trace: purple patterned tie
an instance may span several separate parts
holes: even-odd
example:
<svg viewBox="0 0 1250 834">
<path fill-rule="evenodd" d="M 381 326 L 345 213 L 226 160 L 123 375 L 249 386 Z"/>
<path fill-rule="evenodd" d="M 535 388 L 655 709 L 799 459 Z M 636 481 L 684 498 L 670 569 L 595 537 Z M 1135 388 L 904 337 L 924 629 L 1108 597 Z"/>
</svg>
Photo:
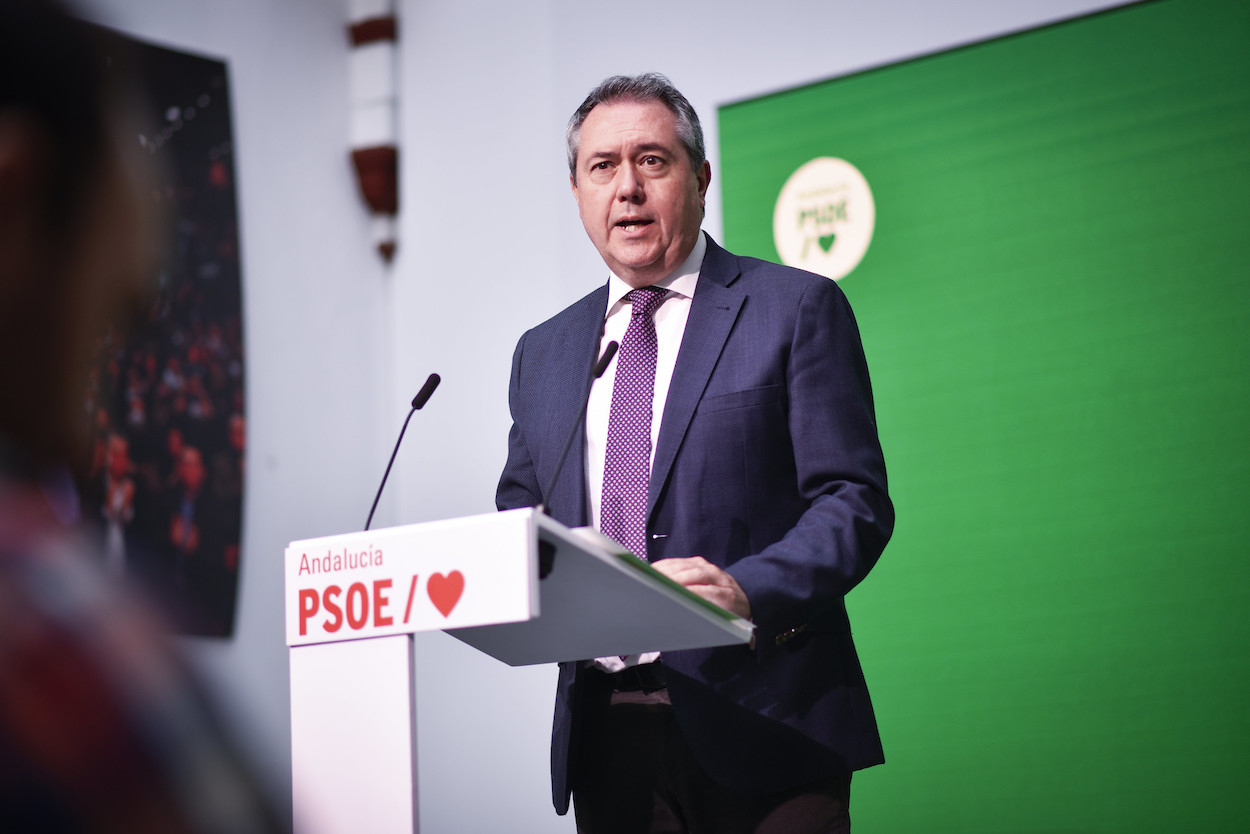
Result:
<svg viewBox="0 0 1250 834">
<path fill-rule="evenodd" d="M 612 394 L 606 448 L 601 507 L 600 530 L 645 560 L 646 556 L 645 524 L 650 469 L 652 412 L 657 352 L 657 339 L 653 315 L 667 295 L 667 290 L 651 287 L 632 290 L 626 297 L 631 303 L 631 319 L 621 343 Z"/>
</svg>

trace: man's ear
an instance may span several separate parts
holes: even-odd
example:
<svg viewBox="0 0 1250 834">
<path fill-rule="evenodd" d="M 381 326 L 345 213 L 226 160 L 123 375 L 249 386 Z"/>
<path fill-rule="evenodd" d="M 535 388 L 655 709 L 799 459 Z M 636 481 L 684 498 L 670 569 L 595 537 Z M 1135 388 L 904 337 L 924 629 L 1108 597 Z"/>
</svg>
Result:
<svg viewBox="0 0 1250 834">
<path fill-rule="evenodd" d="M 710 184 L 711 174 L 710 162 L 704 160 L 697 174 L 697 179 L 701 205 L 705 205 L 707 191 Z"/>
<path fill-rule="evenodd" d="M 32 266 L 29 260 L 39 249 L 44 218 L 45 182 L 48 169 L 48 155 L 43 131 L 35 120 L 19 113 L 0 111 L 0 304 L 11 297 L 11 293 L 20 290 L 13 282 L 22 282 Z"/>
<path fill-rule="evenodd" d="M 0 113 L 0 218 L 8 221 L 10 211 L 28 211 L 37 203 L 41 190 L 40 183 L 46 171 L 47 154 L 41 130 L 35 120 L 18 112 Z"/>
</svg>

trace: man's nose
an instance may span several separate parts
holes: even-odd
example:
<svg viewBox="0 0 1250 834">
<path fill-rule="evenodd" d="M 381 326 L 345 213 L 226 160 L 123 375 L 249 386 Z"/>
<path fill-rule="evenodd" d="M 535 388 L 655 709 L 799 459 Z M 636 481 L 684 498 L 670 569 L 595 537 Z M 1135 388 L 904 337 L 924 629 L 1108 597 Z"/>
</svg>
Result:
<svg viewBox="0 0 1250 834">
<path fill-rule="evenodd" d="M 625 164 L 619 168 L 617 181 L 618 201 L 637 202 L 643 197 L 642 181 L 634 165 Z"/>
</svg>

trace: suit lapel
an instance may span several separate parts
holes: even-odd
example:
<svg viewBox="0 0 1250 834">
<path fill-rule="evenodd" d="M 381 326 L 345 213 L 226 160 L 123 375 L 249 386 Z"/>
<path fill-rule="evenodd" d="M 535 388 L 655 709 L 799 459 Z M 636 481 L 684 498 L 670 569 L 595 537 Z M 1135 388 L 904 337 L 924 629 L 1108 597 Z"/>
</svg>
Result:
<svg viewBox="0 0 1250 834">
<path fill-rule="evenodd" d="M 708 247 L 700 273 L 667 397 L 649 487 L 648 518 L 652 512 L 667 480 L 692 418 L 747 295 L 733 285 L 740 273 L 735 257 L 721 248 L 708 236 Z"/>
<path fill-rule="evenodd" d="M 545 440 L 553 466 L 589 395 L 591 370 L 596 360 L 606 306 L 607 292 L 606 284 L 570 310 L 561 334 L 568 361 L 559 363 L 549 394 L 552 402 Z M 580 427 L 579 441 L 574 440 L 557 483 L 547 503 L 570 508 L 579 521 L 569 526 L 588 525 L 585 450 L 585 424 Z M 543 474 L 541 486 L 545 487 L 552 473 Z"/>
</svg>

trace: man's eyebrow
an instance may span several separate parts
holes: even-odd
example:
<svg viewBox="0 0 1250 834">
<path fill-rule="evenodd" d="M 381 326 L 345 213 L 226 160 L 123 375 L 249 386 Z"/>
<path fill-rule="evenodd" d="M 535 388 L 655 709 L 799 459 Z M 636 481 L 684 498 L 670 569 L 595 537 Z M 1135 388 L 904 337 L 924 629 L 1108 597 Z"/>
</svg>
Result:
<svg viewBox="0 0 1250 834">
<path fill-rule="evenodd" d="M 660 142 L 648 142 L 639 144 L 628 149 L 630 155 L 661 152 L 667 155 L 674 152 L 670 146 Z M 594 159 L 616 159 L 622 155 L 616 150 L 605 150 L 588 151 L 584 158 L 588 161 Z"/>
<path fill-rule="evenodd" d="M 634 149 L 639 153 L 647 153 L 660 151 L 666 154 L 672 153 L 672 149 L 666 144 L 656 142 L 654 143 L 644 143 L 639 145 Z"/>
</svg>

